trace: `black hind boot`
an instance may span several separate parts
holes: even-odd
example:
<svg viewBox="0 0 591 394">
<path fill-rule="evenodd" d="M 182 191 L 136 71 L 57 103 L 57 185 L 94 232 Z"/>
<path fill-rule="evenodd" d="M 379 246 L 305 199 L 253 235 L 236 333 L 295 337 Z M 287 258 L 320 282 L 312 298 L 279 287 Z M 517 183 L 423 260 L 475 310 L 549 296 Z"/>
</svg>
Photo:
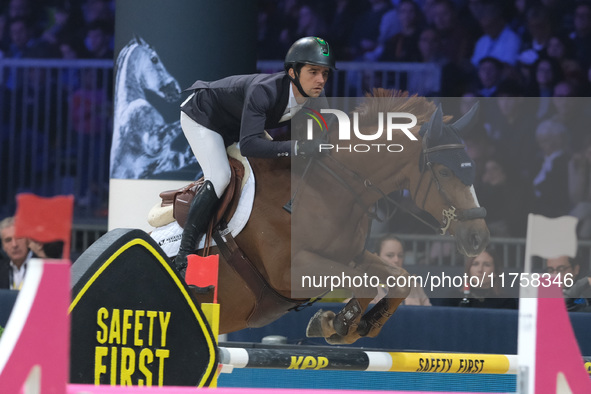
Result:
<svg viewBox="0 0 591 394">
<path fill-rule="evenodd" d="M 210 220 L 213 214 L 213 210 L 219 199 L 216 194 L 213 185 L 210 181 L 205 181 L 203 185 L 197 192 L 192 201 L 188 214 L 186 223 L 183 232 L 179 251 L 174 261 L 176 268 L 184 279 L 188 263 L 187 256 L 194 252 L 200 238 L 206 232 Z"/>
</svg>

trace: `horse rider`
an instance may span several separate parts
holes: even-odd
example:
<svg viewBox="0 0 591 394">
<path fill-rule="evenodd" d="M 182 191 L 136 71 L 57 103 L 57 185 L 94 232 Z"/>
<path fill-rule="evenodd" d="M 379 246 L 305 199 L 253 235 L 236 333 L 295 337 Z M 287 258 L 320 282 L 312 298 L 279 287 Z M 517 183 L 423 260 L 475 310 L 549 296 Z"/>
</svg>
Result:
<svg viewBox="0 0 591 394">
<path fill-rule="evenodd" d="M 204 184 L 197 192 L 191 204 L 182 237 L 179 251 L 175 259 L 175 266 L 184 277 L 187 265 L 187 256 L 195 250 L 198 241 L 205 232 L 216 205 L 230 181 L 231 172 L 226 150 L 229 145 L 239 141 L 240 153 L 246 157 L 273 158 L 297 155 L 309 158 L 319 152 L 319 140 L 303 140 L 273 141 L 265 138 L 265 130 L 283 126 L 303 107 L 308 98 L 326 97 L 323 90 L 331 70 L 335 70 L 335 60 L 328 43 L 319 37 L 305 37 L 296 41 L 287 52 L 284 63 L 284 71 L 272 74 L 257 74 L 230 76 L 213 82 L 197 81 L 187 90 L 194 92 L 182 103 L 180 123 L 185 136 L 203 171 Z"/>
</svg>

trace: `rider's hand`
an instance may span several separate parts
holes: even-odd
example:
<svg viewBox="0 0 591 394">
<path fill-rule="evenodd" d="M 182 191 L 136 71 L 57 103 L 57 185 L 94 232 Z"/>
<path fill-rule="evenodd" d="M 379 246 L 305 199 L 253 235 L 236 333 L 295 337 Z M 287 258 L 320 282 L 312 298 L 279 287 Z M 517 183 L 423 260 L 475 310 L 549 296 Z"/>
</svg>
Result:
<svg viewBox="0 0 591 394">
<path fill-rule="evenodd" d="M 321 154 L 320 146 L 323 141 L 314 139 L 312 140 L 301 140 L 296 142 L 296 156 L 312 157 Z"/>
</svg>

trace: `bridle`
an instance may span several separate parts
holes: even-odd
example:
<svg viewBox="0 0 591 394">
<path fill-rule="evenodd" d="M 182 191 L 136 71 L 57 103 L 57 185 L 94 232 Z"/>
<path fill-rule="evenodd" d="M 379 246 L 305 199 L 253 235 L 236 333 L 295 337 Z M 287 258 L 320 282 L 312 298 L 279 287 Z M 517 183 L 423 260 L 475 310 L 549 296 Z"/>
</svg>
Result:
<svg viewBox="0 0 591 394">
<path fill-rule="evenodd" d="M 464 144 L 444 144 L 429 148 L 426 145 L 426 138 L 422 139 L 422 149 L 420 161 L 423 167 L 419 169 L 421 174 L 414 192 L 412 196 L 416 197 L 427 168 L 431 171 L 432 176 L 427 187 L 421 206 L 417 205 L 423 211 L 431 188 L 434 182 L 437 190 L 442 196 L 448 206 L 442 210 L 442 222 L 443 226 L 439 228 L 428 222 L 415 213 L 409 210 L 397 201 L 386 194 L 367 177 L 365 177 L 350 169 L 331 155 L 326 155 L 341 171 L 335 171 L 328 165 L 320 160 L 315 160 L 317 164 L 334 178 L 347 190 L 352 194 L 358 204 L 365 208 L 369 216 L 377 219 L 377 215 L 371 211 L 371 206 L 364 202 L 362 197 L 364 192 L 358 193 L 355 188 L 348 183 L 339 172 L 348 174 L 359 183 L 362 184 L 364 189 L 378 194 L 387 201 L 404 211 L 434 230 L 441 235 L 445 235 L 453 221 L 464 221 L 482 218 L 486 217 L 486 209 L 482 207 L 471 208 L 463 210 L 458 210 L 452 204 L 447 192 L 444 189 L 433 167 L 429 154 L 437 151 L 456 149 L 464 149 Z"/>
<path fill-rule="evenodd" d="M 457 208 L 453 206 L 448 194 L 442 186 L 430 158 L 430 153 L 446 150 L 457 149 L 465 149 L 465 145 L 460 143 L 452 144 L 444 144 L 429 148 L 426 145 L 426 138 L 422 138 L 422 149 L 420 161 L 420 169 L 421 173 L 413 196 L 417 196 L 421 184 L 425 173 L 425 167 L 429 169 L 432 175 L 423 198 L 422 205 L 418 207 L 423 210 L 425 206 L 427 197 L 433 183 L 436 183 L 437 191 L 441 194 L 446 204 L 450 207 L 442 209 L 442 220 L 443 226 L 439 229 L 441 235 L 445 235 L 450 226 L 453 221 L 464 221 L 482 218 L 486 218 L 486 209 L 483 207 L 476 207 L 457 211 Z"/>
</svg>

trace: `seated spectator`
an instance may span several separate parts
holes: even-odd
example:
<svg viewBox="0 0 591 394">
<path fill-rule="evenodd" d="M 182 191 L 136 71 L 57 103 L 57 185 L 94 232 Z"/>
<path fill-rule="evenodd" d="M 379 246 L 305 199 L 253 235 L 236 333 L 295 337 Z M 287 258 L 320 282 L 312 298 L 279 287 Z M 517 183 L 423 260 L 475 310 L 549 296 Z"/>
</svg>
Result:
<svg viewBox="0 0 591 394">
<path fill-rule="evenodd" d="M 545 54 L 547 45 L 552 33 L 552 29 L 551 18 L 547 9 L 541 5 L 537 5 L 529 8 L 526 13 L 527 31 L 522 45 L 520 57 L 527 56 L 535 61 Z"/>
<path fill-rule="evenodd" d="M 545 264 L 545 272 L 551 275 L 549 281 L 559 284 L 565 295 L 565 301 L 567 308 L 570 312 L 583 310 L 590 311 L 589 306 L 589 302 L 585 296 L 588 292 L 585 280 L 588 282 L 589 278 L 584 278 L 583 282 L 578 284 L 580 268 L 578 259 L 569 257 L 565 255 L 546 259 Z M 577 286 L 573 289 L 575 282 Z"/>
<path fill-rule="evenodd" d="M 27 262 L 33 256 L 28 246 L 28 240 L 25 238 L 14 238 L 14 217 L 9 217 L 0 221 L 0 237 L 3 251 L 7 254 L 8 259 L 0 260 L 0 288 L 16 290 L 20 290 L 25 276 Z"/>
<path fill-rule="evenodd" d="M 98 21 L 88 25 L 85 42 L 89 57 L 95 59 L 114 59 L 114 54 L 111 48 L 111 30 L 108 25 L 103 22 Z"/>
<path fill-rule="evenodd" d="M 405 251 L 403 241 L 394 235 L 392 234 L 387 234 L 379 239 L 376 254 L 389 266 L 402 268 L 405 257 Z M 406 305 L 413 305 L 432 306 L 422 287 L 412 287 L 410 292 L 406 299 L 402 303 Z M 381 298 L 386 294 L 379 294 L 378 297 Z"/>
<path fill-rule="evenodd" d="M 9 46 L 5 56 L 11 58 L 43 58 L 56 57 L 57 50 L 48 43 L 34 37 L 33 27 L 28 19 L 20 18 L 11 19 L 9 24 L 10 40 Z"/>
<path fill-rule="evenodd" d="M 420 33 L 421 21 L 421 11 L 417 4 L 411 0 L 400 0 L 397 10 L 401 29 L 399 33 L 395 35 L 385 42 L 384 47 L 384 51 L 380 60 L 387 61 L 415 62 L 420 60 L 420 54 L 418 46 L 418 41 Z"/>
<path fill-rule="evenodd" d="M 555 86 L 550 109 L 551 118 L 565 125 L 568 131 L 568 141 L 567 149 L 571 152 L 577 151 L 580 147 L 584 145 L 584 140 L 588 134 L 588 130 L 591 119 L 591 113 L 587 110 L 586 105 L 587 101 L 576 97 L 581 97 L 584 87 L 582 83 L 578 83 L 572 80 L 559 81 Z"/>
<path fill-rule="evenodd" d="M 45 30 L 42 36 L 44 40 L 55 46 L 59 46 L 60 43 L 67 42 L 72 44 L 72 46 L 82 46 L 84 38 L 84 31 L 82 21 L 83 21 L 80 7 L 68 2 L 58 6 L 53 9 L 54 23 Z"/>
<path fill-rule="evenodd" d="M 548 57 L 542 57 L 533 65 L 533 80 L 528 92 L 528 96 L 540 98 L 538 108 L 536 112 L 536 118 L 540 119 L 547 118 L 551 111 L 551 98 L 554 93 L 554 88 L 557 83 L 562 80 L 562 69 L 559 64 L 555 59 Z"/>
<path fill-rule="evenodd" d="M 450 298 L 434 299 L 432 301 L 433 305 L 450 306 L 458 306 L 476 308 L 517 309 L 519 301 L 515 298 L 509 298 L 501 284 L 499 276 L 503 271 L 500 256 L 498 252 L 493 246 L 489 245 L 485 250 L 475 257 L 466 258 L 465 263 L 465 273 L 468 279 L 468 286 L 464 289 L 450 289 Z"/>
<path fill-rule="evenodd" d="M 579 62 L 581 66 L 585 69 L 591 65 L 591 3 L 585 2 L 581 2 L 576 5 L 574 13 L 574 31 L 569 35 L 573 43 L 575 51 L 575 57 Z"/>
<path fill-rule="evenodd" d="M 24 19 L 30 22 L 30 24 L 33 36 L 38 37 L 46 27 L 47 23 L 47 17 L 43 2 L 36 3 L 35 0 L 9 0 L 6 14 L 9 20 L 20 19 Z"/>
<path fill-rule="evenodd" d="M 491 236 L 496 237 L 524 237 L 526 233 L 527 214 L 531 200 L 530 191 L 525 184 L 517 175 L 517 170 L 509 168 L 506 161 L 502 160 L 498 155 L 486 161 L 482 178 L 476 191 L 480 205 L 486 208 L 487 212 L 486 220 Z"/>
<path fill-rule="evenodd" d="M 573 70 L 580 66 L 575 58 L 575 53 L 573 41 L 565 35 L 555 34 L 549 39 L 546 51 L 548 57 L 554 59 L 559 63 L 562 70 L 562 74 L 566 76 L 568 74 Z"/>
<path fill-rule="evenodd" d="M 491 0 L 481 0 L 478 7 L 475 8 L 475 17 L 478 21 L 484 33 L 476 42 L 471 60 L 474 66 L 478 66 L 483 58 L 490 57 L 495 58 L 501 62 L 511 65 L 516 64 L 521 44 L 521 40 L 519 36 L 509 28 L 504 11 L 502 2 Z"/>
<path fill-rule="evenodd" d="M 458 65 L 462 65 L 469 59 L 474 43 L 468 31 L 459 23 L 458 14 L 454 4 L 452 0 L 437 0 L 433 6 L 433 26 L 437 32 L 440 44 L 441 52 L 450 62 Z"/>
<path fill-rule="evenodd" d="M 580 239 L 591 239 L 591 136 L 588 136 L 583 147 L 572 155 L 568 167 L 568 186 L 570 201 L 573 207 L 569 214 L 578 218 L 579 222 L 577 230 L 577 234 Z"/>
<path fill-rule="evenodd" d="M 531 212 L 553 218 L 568 214 L 570 207 L 568 192 L 568 166 L 569 156 L 566 151 L 567 141 L 568 136 L 566 127 L 561 123 L 555 120 L 546 120 L 539 124 L 536 130 L 536 138 L 540 152 L 543 156 L 543 160 L 539 167 L 539 171 L 533 181 L 534 195 Z"/>
<path fill-rule="evenodd" d="M 567 306 L 567 310 L 571 311 L 584 312 L 591 312 L 591 276 L 587 276 L 576 281 L 571 287 L 564 290 L 564 294 L 566 298 Z"/>
<path fill-rule="evenodd" d="M 424 62 L 437 63 L 443 65 L 446 61 L 443 57 L 439 38 L 435 29 L 429 27 L 422 30 L 419 35 L 419 38 L 417 47 L 419 52 L 419 56 L 418 61 Z"/>
<path fill-rule="evenodd" d="M 483 57 L 478 64 L 478 78 L 480 85 L 478 92 L 479 97 L 492 97 L 496 95 L 497 91 L 497 86 L 501 80 L 503 72 L 503 64 L 497 59 L 493 57 Z"/>
<path fill-rule="evenodd" d="M 418 44 L 419 57 L 417 61 L 439 65 L 441 72 L 439 76 L 432 73 L 417 73 L 408 76 L 407 90 L 411 91 L 420 91 L 422 95 L 434 97 L 448 96 L 461 87 L 464 81 L 464 76 L 460 71 L 459 66 L 450 62 L 442 53 L 439 37 L 435 29 L 428 27 L 420 32 Z"/>
<path fill-rule="evenodd" d="M 480 128 L 463 137 L 463 141 L 465 145 L 468 156 L 474 161 L 476 174 L 475 175 L 475 181 L 474 186 L 477 192 L 479 190 L 483 177 L 486 162 L 494 157 L 496 153 L 496 148 L 494 143 L 483 128 Z"/>
<path fill-rule="evenodd" d="M 527 179 L 532 179 L 538 169 L 534 164 L 538 153 L 535 142 L 535 129 L 536 125 L 535 116 L 536 109 L 533 101 L 524 98 L 524 91 L 518 81 L 510 79 L 504 79 L 497 85 L 496 98 L 492 100 L 487 100 L 482 112 L 488 134 L 495 144 L 497 151 L 503 154 L 509 165 L 520 178 Z"/>
</svg>

